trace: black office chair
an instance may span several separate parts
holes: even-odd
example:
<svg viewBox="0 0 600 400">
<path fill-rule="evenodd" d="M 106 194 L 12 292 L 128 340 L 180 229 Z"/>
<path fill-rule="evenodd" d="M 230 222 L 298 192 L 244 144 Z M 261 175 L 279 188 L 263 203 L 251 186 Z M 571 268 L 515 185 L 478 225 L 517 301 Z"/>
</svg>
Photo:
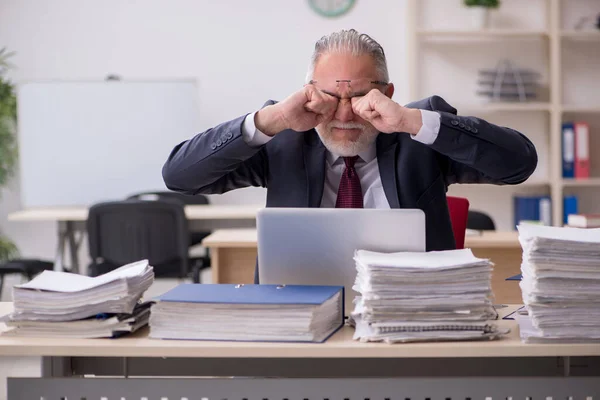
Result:
<svg viewBox="0 0 600 400">
<path fill-rule="evenodd" d="M 100 203 L 90 207 L 87 222 L 87 229 L 90 255 L 92 260 L 88 270 L 91 276 L 97 276 L 115 269 L 125 264 L 147 258 L 154 269 L 155 277 L 167 277 L 186 278 L 192 273 L 195 282 L 199 283 L 200 269 L 206 268 L 201 259 L 189 258 L 188 252 L 189 242 L 188 224 L 182 203 L 165 199 L 153 201 L 131 200 Z"/>
<path fill-rule="evenodd" d="M 177 192 L 159 191 L 157 192 L 147 192 L 137 193 L 128 197 L 128 200 L 136 199 L 139 200 L 155 200 L 166 199 L 178 201 L 185 205 L 209 205 L 209 199 L 203 195 L 187 195 Z M 201 243 L 204 238 L 210 234 L 210 232 L 193 232 L 190 236 L 190 240 L 191 246 L 193 246 Z"/>
<path fill-rule="evenodd" d="M 480 230 L 478 231 L 491 230 L 496 230 L 495 224 L 492 218 L 487 214 L 482 212 L 470 210 L 468 213 L 467 225 L 467 229 Z"/>
<path fill-rule="evenodd" d="M 54 265 L 53 262 L 36 259 L 13 259 L 0 263 L 0 298 L 2 293 L 4 278 L 6 274 L 18 274 L 30 280 L 38 274 L 45 270 L 52 270 Z"/>
</svg>

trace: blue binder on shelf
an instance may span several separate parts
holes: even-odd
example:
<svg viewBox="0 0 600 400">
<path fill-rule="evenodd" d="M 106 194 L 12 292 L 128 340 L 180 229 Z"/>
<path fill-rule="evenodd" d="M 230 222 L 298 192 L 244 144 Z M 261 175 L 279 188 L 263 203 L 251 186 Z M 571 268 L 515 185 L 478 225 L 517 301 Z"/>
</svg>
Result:
<svg viewBox="0 0 600 400">
<path fill-rule="evenodd" d="M 565 196 L 563 200 L 563 223 L 567 225 L 568 219 L 568 215 L 573 214 L 578 214 L 578 197 L 573 195 L 574 196 Z"/>
<path fill-rule="evenodd" d="M 551 225 L 551 201 L 549 196 L 516 196 L 513 198 L 514 204 L 514 225 L 515 227 L 519 225 L 521 221 L 538 221 L 546 225 Z"/>
<path fill-rule="evenodd" d="M 574 124 L 571 122 L 565 122 L 562 126 L 562 174 L 563 178 L 575 178 L 575 135 Z"/>
</svg>

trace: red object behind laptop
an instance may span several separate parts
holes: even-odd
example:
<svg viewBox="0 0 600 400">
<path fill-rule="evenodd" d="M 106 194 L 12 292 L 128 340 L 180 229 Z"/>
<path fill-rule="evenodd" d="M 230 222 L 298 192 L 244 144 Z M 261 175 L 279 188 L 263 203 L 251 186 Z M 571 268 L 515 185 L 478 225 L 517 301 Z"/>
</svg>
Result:
<svg viewBox="0 0 600 400">
<path fill-rule="evenodd" d="M 464 247 L 465 237 L 467 225 L 469 202 L 466 198 L 447 196 L 448 207 L 457 249 L 463 249 Z"/>
</svg>

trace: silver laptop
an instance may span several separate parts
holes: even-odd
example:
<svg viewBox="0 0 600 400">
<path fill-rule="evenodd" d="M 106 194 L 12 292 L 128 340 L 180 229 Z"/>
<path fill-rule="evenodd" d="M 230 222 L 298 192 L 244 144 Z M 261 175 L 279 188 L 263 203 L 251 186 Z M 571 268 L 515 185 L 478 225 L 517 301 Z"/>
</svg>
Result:
<svg viewBox="0 0 600 400">
<path fill-rule="evenodd" d="M 348 316 L 353 309 L 352 301 L 357 293 L 352 290 L 356 274 L 355 263 L 353 257 L 356 249 L 384 252 L 415 251 L 426 251 L 425 216 L 421 209 L 361 209 L 293 208 L 266 208 L 259 211 L 257 217 L 259 275 L 260 283 L 275 284 L 343 285 L 345 289 L 345 309 Z"/>
</svg>

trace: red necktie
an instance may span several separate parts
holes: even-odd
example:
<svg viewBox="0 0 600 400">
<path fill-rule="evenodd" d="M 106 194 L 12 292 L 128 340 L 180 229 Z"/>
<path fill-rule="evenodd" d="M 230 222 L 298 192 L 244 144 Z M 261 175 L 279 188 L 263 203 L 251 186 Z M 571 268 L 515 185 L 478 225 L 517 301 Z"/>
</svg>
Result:
<svg viewBox="0 0 600 400">
<path fill-rule="evenodd" d="M 346 166 L 341 178 L 336 201 L 336 208 L 363 208 L 363 200 L 362 191 L 359 178 L 354 166 L 354 165 L 359 156 L 355 156 L 351 157 L 344 157 L 344 161 Z"/>
</svg>

